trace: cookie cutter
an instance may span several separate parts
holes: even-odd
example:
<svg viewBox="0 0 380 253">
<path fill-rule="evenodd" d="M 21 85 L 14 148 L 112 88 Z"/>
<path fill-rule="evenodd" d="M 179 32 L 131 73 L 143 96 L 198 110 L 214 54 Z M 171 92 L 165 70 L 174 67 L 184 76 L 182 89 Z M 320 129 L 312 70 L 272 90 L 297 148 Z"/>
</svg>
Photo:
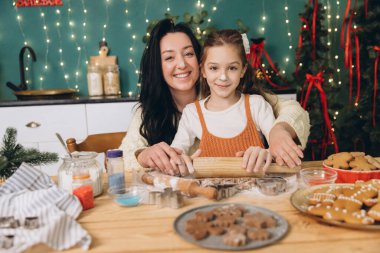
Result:
<svg viewBox="0 0 380 253">
<path fill-rule="evenodd" d="M 9 217 L 0 217 L 0 228 L 16 228 L 20 227 L 20 221 L 16 219 L 12 216 L 7 216 Z"/>
<path fill-rule="evenodd" d="M 14 235 L 6 235 L 4 236 L 0 236 L 0 249 L 9 249 L 13 247 L 14 243 Z"/>
<path fill-rule="evenodd" d="M 168 207 L 176 209 L 181 207 L 184 206 L 184 201 L 183 196 L 180 191 L 176 190 L 173 190 L 173 188 L 165 188 L 163 192 L 159 191 L 150 191 L 149 193 L 148 204 L 157 205 L 160 207 Z"/>
<path fill-rule="evenodd" d="M 287 186 L 287 180 L 281 177 L 262 177 L 264 178 L 260 178 L 256 179 L 256 183 L 259 190 L 259 191 L 265 195 L 273 196 L 286 192 Z"/>
<path fill-rule="evenodd" d="M 38 217 L 26 217 L 25 220 L 25 225 L 24 223 L 25 228 L 30 229 L 35 229 L 39 228 L 39 222 Z"/>
</svg>

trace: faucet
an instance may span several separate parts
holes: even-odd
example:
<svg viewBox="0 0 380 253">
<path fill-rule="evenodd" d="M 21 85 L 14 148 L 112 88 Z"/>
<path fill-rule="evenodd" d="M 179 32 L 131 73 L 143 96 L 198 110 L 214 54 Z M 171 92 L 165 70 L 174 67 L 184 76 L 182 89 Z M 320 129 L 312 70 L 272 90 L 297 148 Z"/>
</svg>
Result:
<svg viewBox="0 0 380 253">
<path fill-rule="evenodd" d="M 25 78 L 24 59 L 24 55 L 26 50 L 29 50 L 30 53 L 33 61 L 35 62 L 36 60 L 36 56 L 34 50 L 29 46 L 25 46 L 21 48 L 19 55 L 19 62 L 20 80 L 21 84 L 18 86 L 17 86 L 11 82 L 7 82 L 6 85 L 11 89 L 15 91 L 18 91 L 27 90 L 27 87 Z"/>
</svg>

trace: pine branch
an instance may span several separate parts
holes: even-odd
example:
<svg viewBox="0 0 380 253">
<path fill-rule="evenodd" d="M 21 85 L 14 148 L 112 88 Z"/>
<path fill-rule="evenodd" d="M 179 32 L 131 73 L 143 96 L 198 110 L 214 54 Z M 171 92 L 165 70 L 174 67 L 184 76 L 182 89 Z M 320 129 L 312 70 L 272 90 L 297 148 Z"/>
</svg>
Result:
<svg viewBox="0 0 380 253">
<path fill-rule="evenodd" d="M 21 144 L 17 144 L 17 130 L 13 128 L 7 128 L 3 140 L 2 146 L 0 149 L 0 178 L 7 178 L 11 176 L 19 167 L 23 162 L 28 163 L 32 165 L 45 165 L 54 162 L 58 161 L 58 154 L 54 153 L 46 152 L 41 152 L 34 148 L 24 148 Z"/>
</svg>

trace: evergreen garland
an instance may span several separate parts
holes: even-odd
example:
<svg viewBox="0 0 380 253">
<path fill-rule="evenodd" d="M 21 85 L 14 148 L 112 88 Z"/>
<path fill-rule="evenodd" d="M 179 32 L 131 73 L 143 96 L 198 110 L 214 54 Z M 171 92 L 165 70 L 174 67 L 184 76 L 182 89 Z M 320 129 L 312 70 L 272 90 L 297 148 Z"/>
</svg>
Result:
<svg viewBox="0 0 380 253">
<path fill-rule="evenodd" d="M 0 179 L 4 179 L 8 178 L 18 169 L 20 165 L 24 162 L 28 163 L 32 165 L 45 165 L 54 162 L 58 162 L 58 154 L 54 153 L 46 152 L 41 152 L 34 148 L 24 148 L 21 144 L 17 144 L 17 130 L 14 128 L 7 128 L 4 136 L 2 145 L 0 149 Z"/>
<path fill-rule="evenodd" d="M 326 12 L 321 3 L 314 7 L 314 4 L 306 4 L 304 12 L 299 15 L 307 20 L 308 29 L 302 30 L 302 47 L 297 49 L 300 58 L 296 60 L 296 65 L 299 65 L 299 69 L 298 74 L 294 73 L 294 79 L 293 84 L 297 91 L 298 100 L 300 100 L 302 91 L 306 92 L 304 84 L 306 79 L 306 74 L 310 74 L 314 76 L 323 71 L 323 75 L 324 81 L 322 87 L 326 94 L 328 107 L 328 111 L 330 119 L 335 111 L 343 107 L 340 102 L 342 100 L 336 97 L 340 88 L 335 84 L 328 81 L 333 72 L 330 61 L 328 59 L 328 54 L 330 49 L 327 43 L 327 38 L 328 33 L 325 27 L 325 18 Z M 322 147 L 322 143 L 327 130 L 326 127 L 320 100 L 320 94 L 314 87 L 311 91 L 306 108 L 309 114 L 311 126 L 309 140 L 308 144 L 304 152 L 305 160 L 319 160 L 324 159 L 326 155 Z M 313 58 L 312 34 L 313 10 L 317 7 L 316 30 L 316 44 L 315 42 L 316 51 L 315 58 Z M 326 151 L 329 155 L 334 152 L 333 146 L 329 143 Z"/>
<path fill-rule="evenodd" d="M 368 13 L 366 17 L 363 3 L 357 9 L 353 9 L 353 23 L 357 28 L 357 33 L 360 45 L 360 63 L 361 79 L 360 98 L 356 106 L 353 101 L 348 101 L 344 109 L 340 111 L 335 124 L 337 129 L 337 137 L 342 140 L 340 144 L 341 151 L 363 151 L 373 156 L 380 156 L 380 87 L 377 87 L 376 108 L 376 125 L 372 125 L 373 98 L 374 90 L 374 72 L 380 69 L 374 70 L 374 63 L 378 53 L 373 50 L 373 46 L 380 46 L 380 5 L 376 0 L 368 1 Z M 356 69 L 353 70 L 353 98 L 355 98 L 356 92 Z M 353 63 L 356 63 L 356 49 L 353 45 Z M 354 44 L 354 33 L 351 33 L 351 40 Z M 348 99 L 348 95 L 345 95 L 344 100 Z M 348 80 L 346 86 L 348 90 L 349 85 Z"/>
</svg>

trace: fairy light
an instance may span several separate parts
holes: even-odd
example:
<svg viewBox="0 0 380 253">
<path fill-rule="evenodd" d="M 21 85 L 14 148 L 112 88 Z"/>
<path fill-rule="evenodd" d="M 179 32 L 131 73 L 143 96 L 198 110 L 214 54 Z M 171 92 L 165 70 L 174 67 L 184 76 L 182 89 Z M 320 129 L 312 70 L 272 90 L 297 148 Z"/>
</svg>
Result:
<svg viewBox="0 0 380 253">
<path fill-rule="evenodd" d="M 45 36 L 46 48 L 45 55 L 44 60 L 45 58 L 45 63 L 43 67 L 43 71 L 47 74 L 48 68 L 48 62 L 49 48 L 50 40 L 48 34 L 48 29 L 45 18 L 45 14 L 42 10 L 40 6 L 39 8 L 40 14 L 43 24 L 43 26 L 42 26 Z M 40 89 L 43 89 L 43 83 L 44 79 L 40 79 Z"/>
<path fill-rule="evenodd" d="M 265 4 L 265 0 L 262 0 L 262 12 L 260 22 L 259 33 L 264 34 L 265 32 L 266 19 Z"/>
<path fill-rule="evenodd" d="M 290 22 L 288 10 L 289 10 L 288 4 L 287 0 L 285 0 L 284 13 L 285 11 L 285 25 L 288 39 L 289 43 L 288 49 L 291 50 L 293 49 L 292 40 L 292 38 L 290 30 Z M 287 67 L 289 62 L 289 57 L 286 57 L 285 62 L 286 63 L 285 67 Z"/>
</svg>

